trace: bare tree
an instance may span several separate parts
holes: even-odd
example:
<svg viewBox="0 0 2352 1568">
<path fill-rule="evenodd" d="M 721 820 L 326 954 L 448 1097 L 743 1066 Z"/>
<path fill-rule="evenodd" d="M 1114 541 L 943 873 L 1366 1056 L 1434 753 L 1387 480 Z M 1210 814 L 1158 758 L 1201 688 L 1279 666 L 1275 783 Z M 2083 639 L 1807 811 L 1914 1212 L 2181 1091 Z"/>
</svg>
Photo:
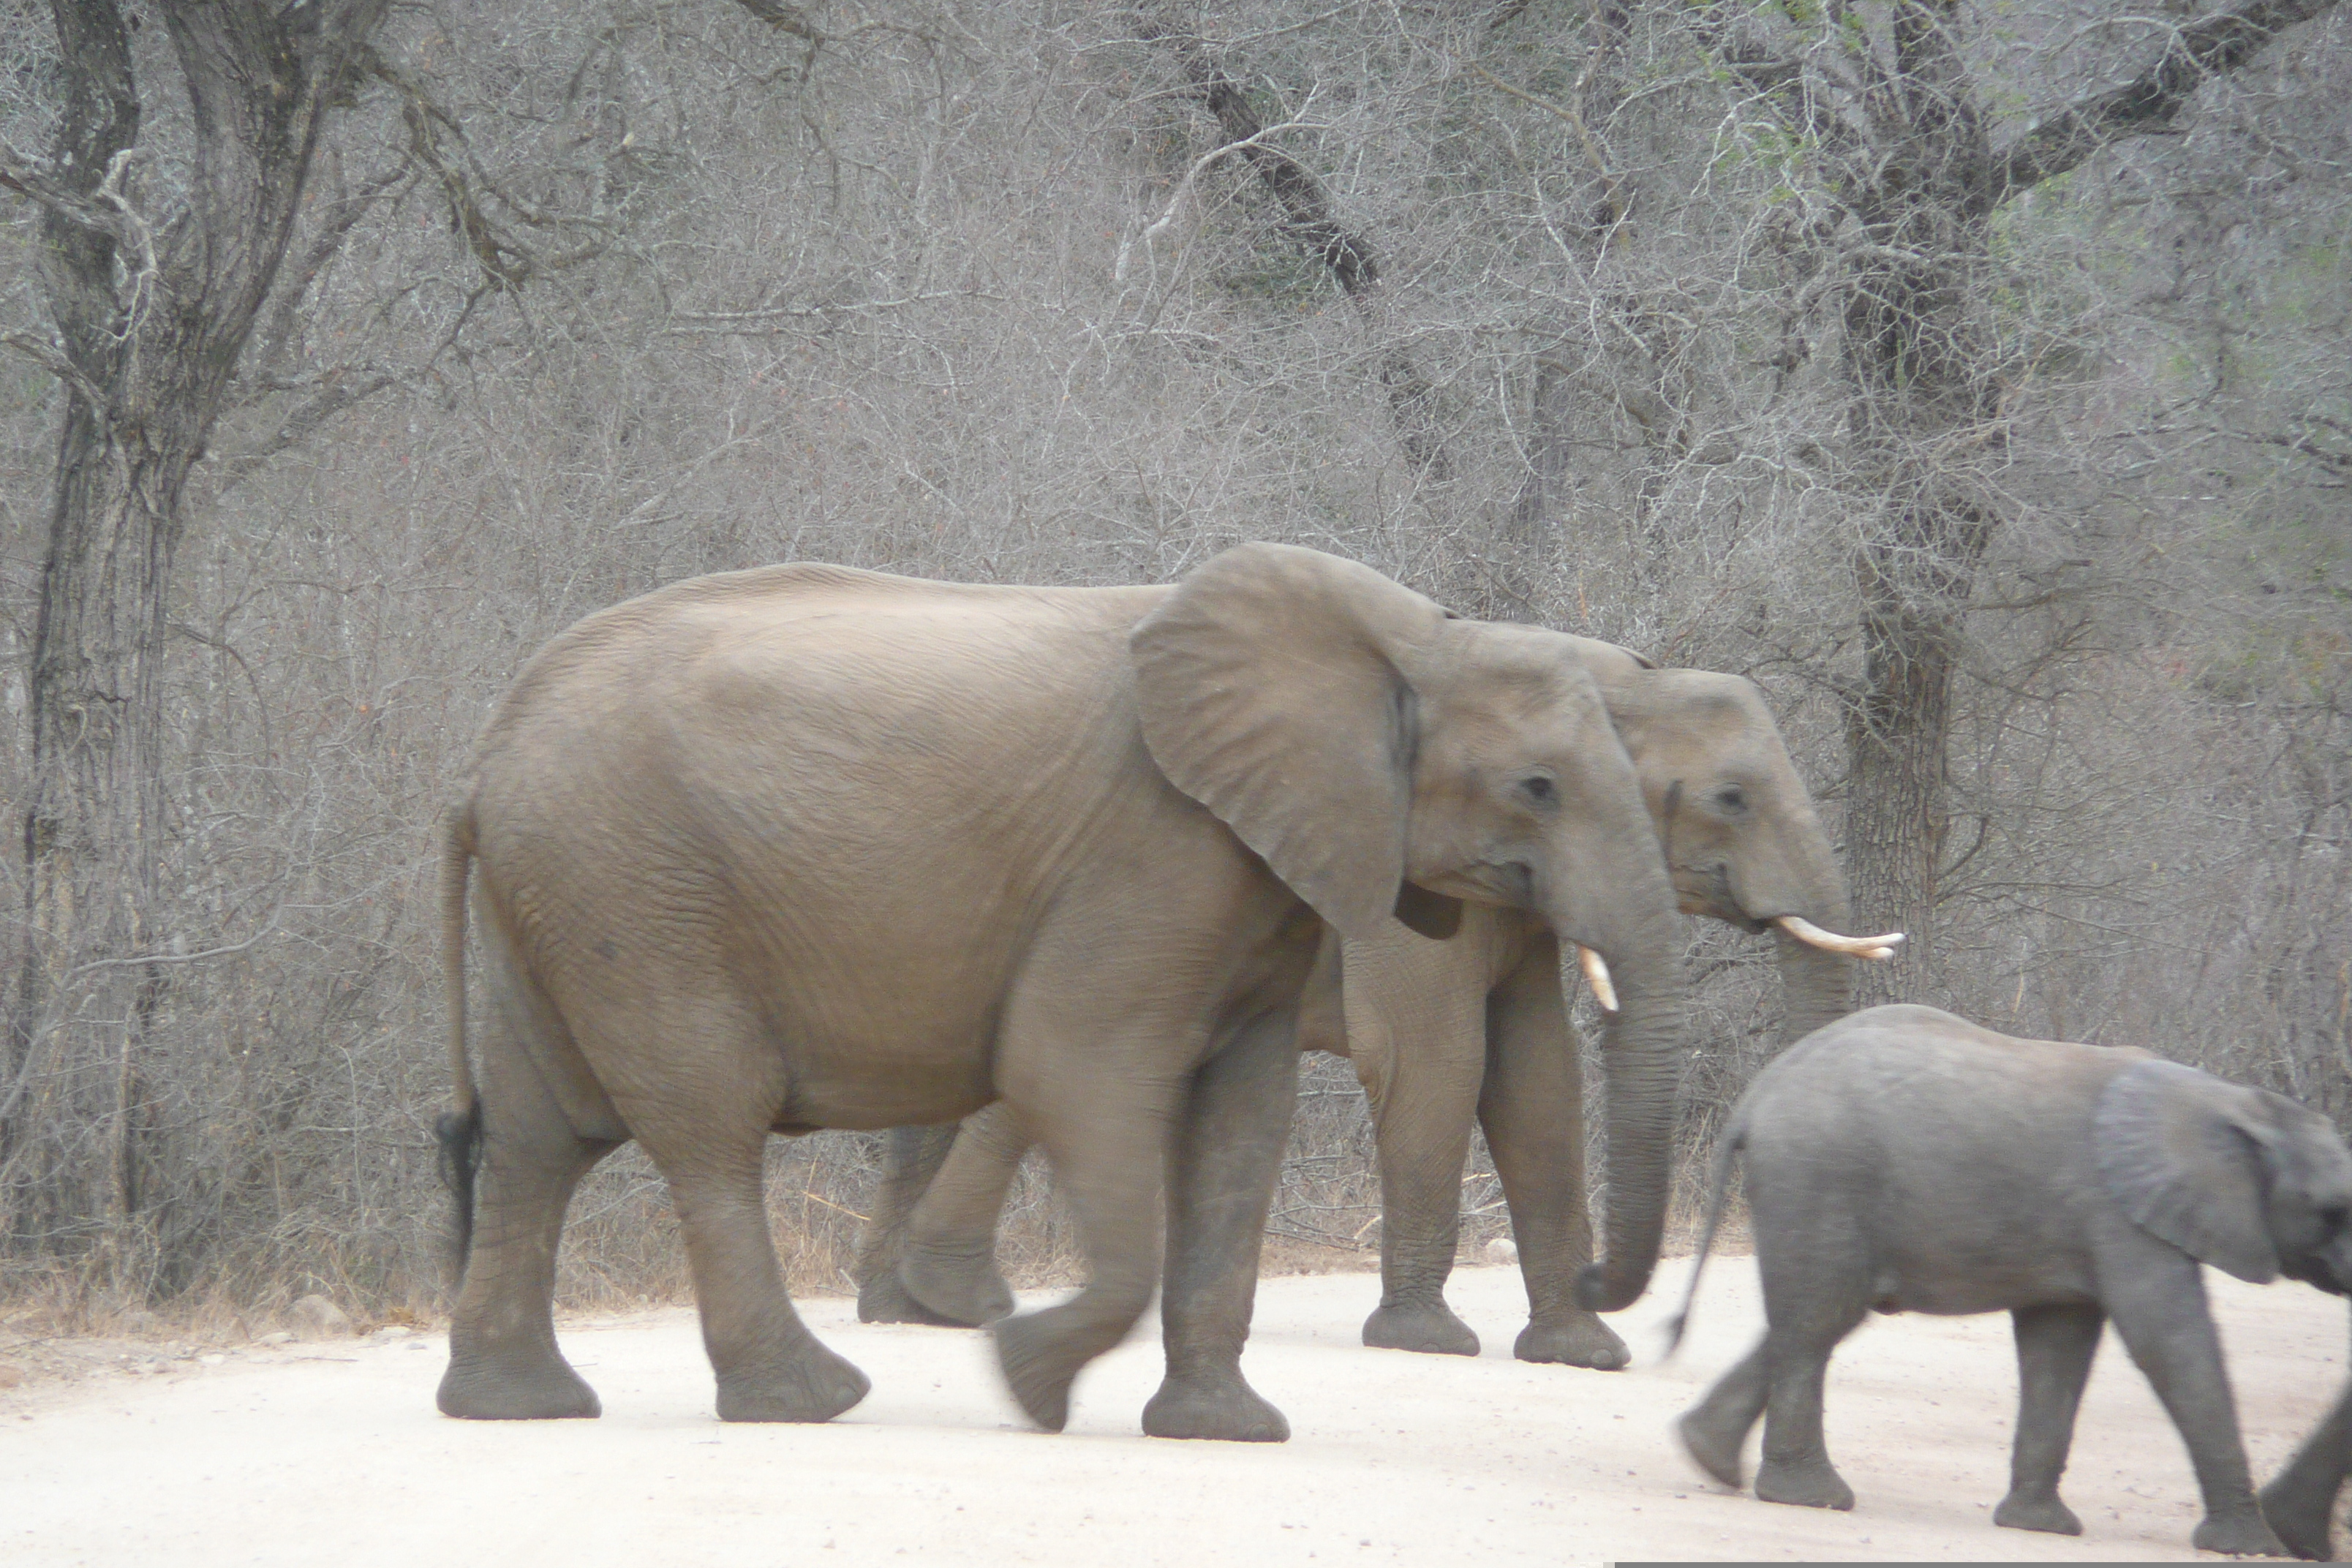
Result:
<svg viewBox="0 0 2352 1568">
<path fill-rule="evenodd" d="M 19 1246 L 69 1249 L 94 1218 L 120 1226 L 141 1207 L 144 1028 L 171 970 L 206 944 L 157 925 L 158 846 L 164 832 L 159 673 L 189 476 L 203 456 L 294 226 L 323 121 L 350 83 L 353 58 L 383 11 L 383 0 L 330 0 L 281 9 L 258 1 L 161 5 L 185 121 L 163 128 L 134 67 L 134 35 L 117 0 L 62 0 L 54 7 L 64 101 L 48 158 L 0 153 L 0 182 L 42 208 L 43 287 L 56 331 L 50 342 L 19 333 L 10 341 L 52 371 L 68 389 L 30 667 L 30 764 L 23 827 L 27 920 L 0 1081 L 0 1158 L 15 1174 L 10 1230 Z M 102 1099 L 68 1107 L 26 1103 L 37 1068 L 49 1052 L 76 1057 L 88 1070 L 58 1080 Z M 100 1149 L 26 1148 L 36 1129 L 72 1125 L 79 1111 L 111 1131 Z"/>
<path fill-rule="evenodd" d="M 1834 5 L 1810 26 L 1793 6 L 1788 40 L 1722 30 L 1712 40 L 1717 58 L 1816 154 L 1836 216 L 1818 238 L 1837 251 L 1841 358 L 1851 398 L 1843 431 L 1856 534 L 1853 553 L 1862 607 L 1863 681 L 1848 714 L 1847 861 L 1859 920 L 1911 932 L 1910 968 L 1933 975 L 1940 876 L 1953 846 L 1946 789 L 1954 687 L 1967 609 L 2004 507 L 1990 473 L 2006 458 L 2011 402 L 2024 393 L 2036 367 L 2004 353 L 1982 320 L 1981 289 L 1994 218 L 2005 205 L 2122 139 L 2163 131 L 2208 79 L 2243 65 L 2281 31 L 2329 9 L 2334 0 L 2255 0 L 2168 33 L 2156 58 L 2126 81 L 2043 117 L 1997 150 L 1997 120 L 1968 55 L 1973 16 L 1958 0 L 1893 0 L 1881 25 Z M 1864 983 L 1864 1002 L 1891 1000 L 1913 983 L 1895 971 L 1874 971 Z"/>
</svg>

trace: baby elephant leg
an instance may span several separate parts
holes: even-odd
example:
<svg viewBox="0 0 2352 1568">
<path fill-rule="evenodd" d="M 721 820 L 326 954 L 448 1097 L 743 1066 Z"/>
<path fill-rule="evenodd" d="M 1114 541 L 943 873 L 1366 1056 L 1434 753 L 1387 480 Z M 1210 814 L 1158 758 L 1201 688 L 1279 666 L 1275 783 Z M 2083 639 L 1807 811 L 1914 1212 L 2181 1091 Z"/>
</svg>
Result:
<svg viewBox="0 0 2352 1568">
<path fill-rule="evenodd" d="M 2011 1489 L 1993 1512 L 1996 1525 L 2068 1535 L 2081 1534 L 2080 1519 L 2059 1499 L 2057 1486 L 2065 1464 L 2078 1407 L 2104 1324 L 2105 1313 L 2095 1304 L 2021 1308 L 2011 1313 L 2020 1369 L 2020 1414 L 2013 1445 Z"/>
<path fill-rule="evenodd" d="M 2191 1536 L 2198 1550 L 2244 1555 L 2288 1556 L 2256 1502 L 2218 1337 L 2194 1260 L 2168 1249 L 2161 1267 L 2102 1268 L 2102 1279 L 2115 1281 L 2105 1293 L 2107 1310 L 2134 1360 L 2154 1387 L 2185 1443 L 2198 1479 L 2207 1514 Z"/>
<path fill-rule="evenodd" d="M 1865 1250 L 1854 1217 L 1834 1194 L 1815 1194 L 1801 1184 L 1760 1182 L 1756 1156 L 1751 1151 L 1749 1181 L 1768 1325 L 1763 1347 L 1766 1395 L 1762 1458 L 1753 1487 L 1759 1500 L 1843 1510 L 1853 1507 L 1853 1493 L 1830 1462 L 1822 1435 L 1822 1406 L 1827 1363 L 1838 1343 L 1860 1322 L 1867 1309 Z"/>
<path fill-rule="evenodd" d="M 2352 1384 L 2347 1386 L 2339 1400 L 2281 1473 L 2259 1495 L 2263 1514 L 2284 1545 L 2298 1557 L 2319 1561 L 2332 1560 L 2329 1528 L 2336 1499 L 2352 1464 Z"/>
<path fill-rule="evenodd" d="M 1741 1362 L 1717 1382 L 1698 1405 L 1683 1415 L 1675 1424 L 1676 1435 L 1692 1458 L 1713 1479 L 1735 1490 L 1745 1487 L 1742 1455 L 1748 1435 L 1763 1414 L 1769 1390 L 1766 1345 L 1760 1341 Z"/>
</svg>

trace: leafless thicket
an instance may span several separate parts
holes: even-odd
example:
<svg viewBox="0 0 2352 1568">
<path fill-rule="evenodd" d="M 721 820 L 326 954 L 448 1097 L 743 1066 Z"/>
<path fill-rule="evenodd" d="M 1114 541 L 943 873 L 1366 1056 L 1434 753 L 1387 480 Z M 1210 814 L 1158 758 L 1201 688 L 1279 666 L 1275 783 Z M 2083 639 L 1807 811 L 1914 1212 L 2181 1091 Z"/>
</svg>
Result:
<svg viewBox="0 0 2352 1568">
<path fill-rule="evenodd" d="M 305 6 L 289 112 L 199 117 L 207 55 L 257 46 L 167 0 L 49 7 L 0 0 L 0 621 L 9 731 L 0 785 L 27 831 L 0 892 L 0 1289 L 89 1310 L 187 1295 L 264 1305 L 320 1285 L 383 1309 L 434 1295 L 444 1226 L 424 1131 L 443 1091 L 426 831 L 488 704 L 540 640 L 588 609 L 692 573 L 802 557 L 981 581 L 1158 582 L 1240 538 L 1285 538 L 1359 557 L 1473 614 L 1538 620 L 1760 681 L 1847 852 L 1861 921 L 1917 933 L 1879 987 L 2023 1032 L 2147 1044 L 2352 1115 L 2347 700 L 2352 670 L 2352 22 L 2318 0 L 2130 13 L 2088 0 L 1758 6 L 1553 3 L 1202 7 L 661 0 Z M 1350 1078 L 1315 1067 L 1275 1228 L 1310 1254 L 1375 1246 L 1377 1202 Z M 1776 1037 L 1770 966 L 1752 938 L 1695 933 L 1700 994 L 1687 1128 L 1699 1140 Z M 575 1300 L 667 1291 L 681 1282 L 658 1183 L 624 1156 L 578 1200 L 565 1279 Z M 778 1232 L 802 1286 L 836 1283 L 877 1152 L 869 1137 L 831 1133 L 775 1147 Z M 1066 1249 L 1034 1172 L 1017 1195 L 1016 1265 L 1050 1270 Z M 1473 1170 L 1465 1207 L 1498 1226 L 1491 1182 Z"/>
</svg>

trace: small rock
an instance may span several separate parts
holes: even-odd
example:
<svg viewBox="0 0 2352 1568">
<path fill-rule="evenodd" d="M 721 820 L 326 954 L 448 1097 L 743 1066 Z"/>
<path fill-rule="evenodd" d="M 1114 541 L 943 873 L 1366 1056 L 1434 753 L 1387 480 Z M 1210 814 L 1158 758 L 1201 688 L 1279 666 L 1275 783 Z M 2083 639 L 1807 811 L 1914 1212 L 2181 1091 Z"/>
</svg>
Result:
<svg viewBox="0 0 2352 1568">
<path fill-rule="evenodd" d="M 202 1365 L 215 1366 L 225 1363 L 226 1356 L 220 1352 L 208 1352 L 197 1358 Z"/>
<path fill-rule="evenodd" d="M 369 1337 L 372 1342 L 389 1342 L 415 1337 L 415 1331 L 401 1324 L 386 1324 L 374 1331 Z"/>
<path fill-rule="evenodd" d="M 346 1313 L 326 1296 L 314 1293 L 298 1300 L 289 1310 L 289 1315 L 301 1337 L 312 1339 L 348 1336 L 353 1332 L 353 1325 Z"/>
<path fill-rule="evenodd" d="M 1494 1266 L 1507 1266 L 1516 1264 L 1518 1259 L 1518 1250 L 1516 1241 L 1507 1237 L 1496 1237 L 1487 1242 L 1484 1250 L 1486 1262 Z"/>
<path fill-rule="evenodd" d="M 277 1331 L 258 1336 L 254 1342 L 260 1345 L 268 1346 L 283 1345 L 291 1342 L 295 1337 L 291 1332 L 284 1331 Z"/>
</svg>

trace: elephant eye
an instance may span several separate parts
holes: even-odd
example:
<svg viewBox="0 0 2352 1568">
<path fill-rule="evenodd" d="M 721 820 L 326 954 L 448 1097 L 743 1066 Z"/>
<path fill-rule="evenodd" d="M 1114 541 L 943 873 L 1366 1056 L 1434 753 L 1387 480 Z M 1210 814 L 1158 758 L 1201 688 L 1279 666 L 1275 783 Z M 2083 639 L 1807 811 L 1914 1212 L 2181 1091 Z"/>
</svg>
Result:
<svg viewBox="0 0 2352 1568">
<path fill-rule="evenodd" d="M 1748 801 L 1744 790 L 1738 785 L 1727 785 L 1717 793 L 1716 803 L 1727 813 L 1738 813 L 1746 810 Z"/>
<path fill-rule="evenodd" d="M 1521 780 L 1518 787 L 1529 800 L 1539 805 L 1549 806 L 1557 803 L 1558 795 L 1556 784 L 1550 777 L 1543 774 L 1536 774 Z"/>
</svg>

